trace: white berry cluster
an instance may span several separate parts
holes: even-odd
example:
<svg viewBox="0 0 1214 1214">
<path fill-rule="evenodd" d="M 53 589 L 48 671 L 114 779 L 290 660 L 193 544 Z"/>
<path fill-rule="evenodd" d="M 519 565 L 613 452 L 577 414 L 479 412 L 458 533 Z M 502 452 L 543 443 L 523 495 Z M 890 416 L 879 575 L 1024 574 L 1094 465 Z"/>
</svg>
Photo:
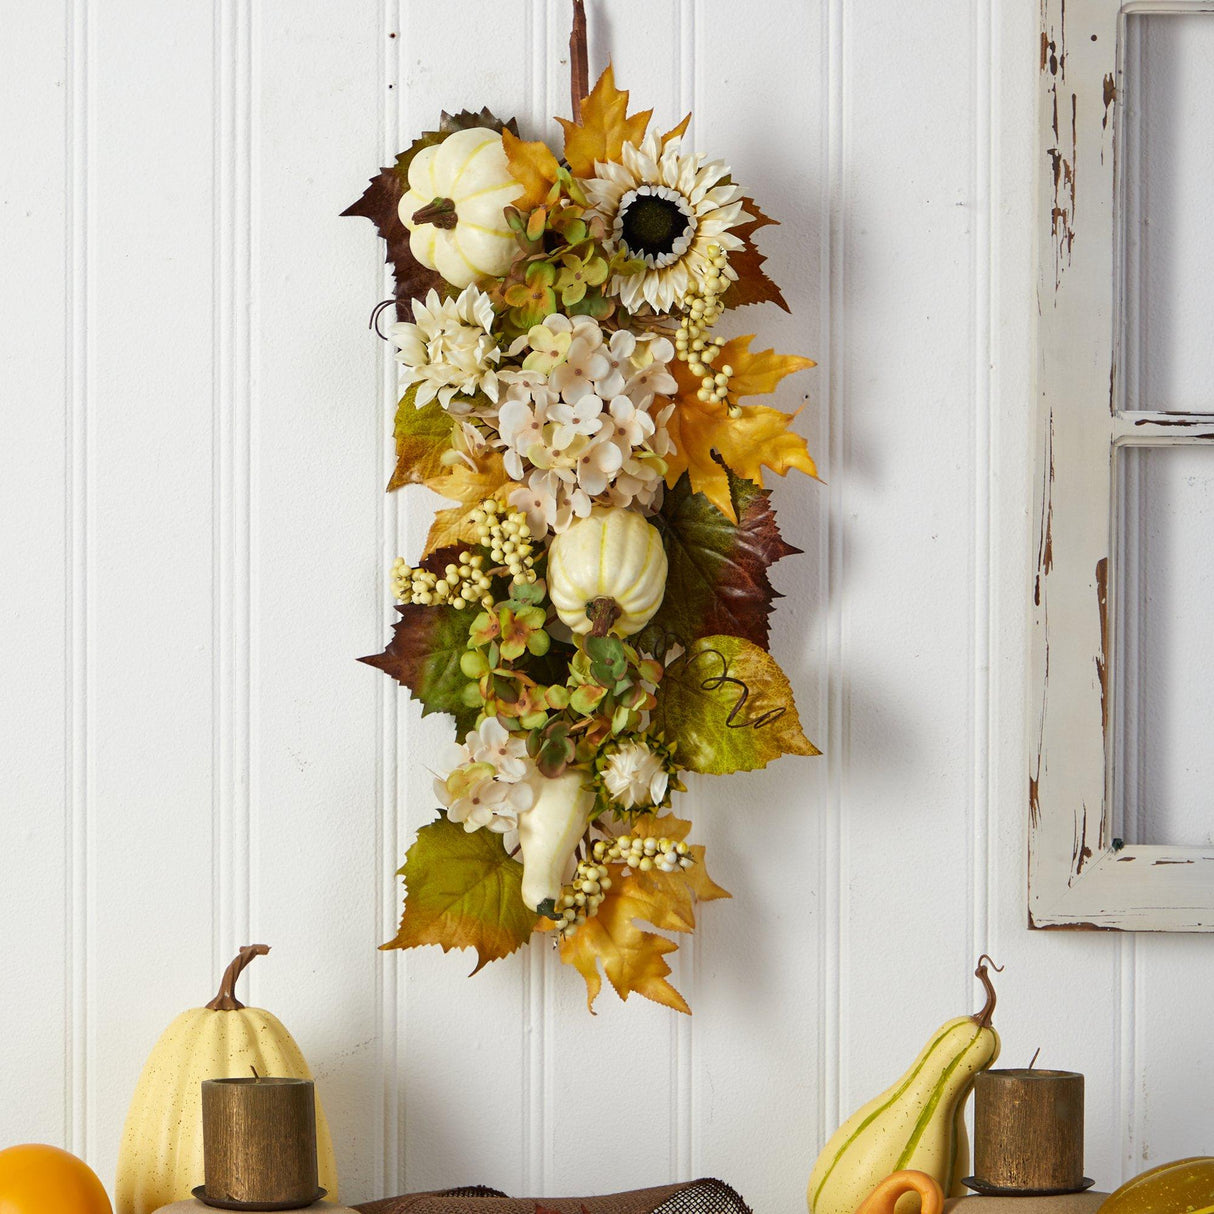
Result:
<svg viewBox="0 0 1214 1214">
<path fill-rule="evenodd" d="M 665 873 L 670 873 L 691 867 L 695 862 L 687 843 L 663 837 L 635 837 L 625 834 L 608 843 L 600 840 L 594 844 L 593 857 L 601 863 L 621 863 L 637 871 L 646 872 L 656 868 Z"/>
<path fill-rule="evenodd" d="M 487 499 L 469 515 L 479 543 L 489 550 L 493 565 L 502 566 L 511 574 L 514 584 L 533 583 L 538 579 L 534 569 L 535 560 L 531 529 L 526 514 L 521 511 L 509 511 L 494 499 Z"/>
<path fill-rule="evenodd" d="M 687 363 L 690 371 L 701 378 L 701 386 L 697 393 L 698 399 L 706 403 L 718 403 L 726 400 L 732 367 L 726 364 L 714 373 L 712 365 L 725 343 L 723 338 L 710 338 L 707 333 L 725 311 L 721 298 L 732 283 L 727 274 L 727 259 L 719 245 L 713 244 L 708 249 L 709 264 L 701 287 L 685 294 L 682 301 L 683 313 L 674 341 L 677 359 Z"/>
<path fill-rule="evenodd" d="M 570 937 L 581 923 L 596 914 L 607 892 L 612 884 L 606 865 L 594 860 L 585 860 L 579 863 L 571 881 L 565 885 L 555 902 L 558 934 L 563 938 Z"/>
<path fill-rule="evenodd" d="M 489 609 L 494 603 L 489 575 L 484 571 L 484 556 L 462 550 L 458 555 L 458 563 L 448 563 L 441 575 L 422 568 L 412 568 L 399 556 L 392 565 L 391 575 L 393 593 L 399 602 L 429 606 L 447 603 L 458 610 L 477 602 Z"/>
</svg>

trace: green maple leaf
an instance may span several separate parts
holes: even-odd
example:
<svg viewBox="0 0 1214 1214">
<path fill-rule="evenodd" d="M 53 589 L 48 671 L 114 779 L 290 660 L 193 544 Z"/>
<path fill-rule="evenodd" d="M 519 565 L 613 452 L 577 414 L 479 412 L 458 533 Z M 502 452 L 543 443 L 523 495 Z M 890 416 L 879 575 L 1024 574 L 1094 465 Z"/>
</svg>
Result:
<svg viewBox="0 0 1214 1214">
<path fill-rule="evenodd" d="M 435 399 L 420 408 L 415 404 L 419 385 L 413 384 L 398 403 L 394 428 L 397 460 L 395 469 L 387 488 L 392 491 L 410 483 L 421 483 L 446 472 L 447 468 L 440 459 L 449 448 L 455 419 Z"/>
<path fill-rule="evenodd" d="M 382 168 L 372 179 L 361 197 L 342 212 L 342 216 L 364 217 L 370 219 L 387 245 L 386 261 L 394 268 L 396 308 L 398 320 L 412 321 L 412 300 L 424 298 L 431 288 L 443 295 L 449 289 L 440 274 L 421 265 L 412 254 L 409 244 L 409 234 L 398 214 L 399 201 L 408 189 L 407 177 L 409 165 L 421 150 L 439 143 L 454 131 L 474 127 L 488 127 L 499 131 L 506 127 L 517 136 L 517 125 L 514 119 L 504 122 L 498 119 L 486 108 L 478 112 L 463 110 L 456 115 L 442 114 L 438 130 L 425 132 L 397 157 L 394 165 Z"/>
<path fill-rule="evenodd" d="M 661 607 L 637 640 L 639 648 L 660 656 L 676 641 L 685 647 L 701 636 L 725 634 L 742 637 L 763 649 L 769 648 L 769 614 L 776 594 L 766 572 L 776 560 L 800 552 L 782 539 L 770 504 L 769 493 L 754 483 L 729 473 L 729 489 L 738 522 L 734 523 L 703 494 L 692 492 L 687 473 L 665 495 L 661 512 L 651 520 L 660 530 L 668 560 L 667 586 Z"/>
<path fill-rule="evenodd" d="M 458 610 L 448 605 L 428 606 L 402 603 L 397 609 L 401 616 L 395 627 L 392 640 L 383 653 L 358 659 L 384 671 L 410 690 L 421 703 L 423 716 L 433 712 L 447 712 L 455 717 L 459 737 L 474 727 L 478 710 L 463 703 L 463 692 L 469 681 L 460 668 L 459 661 L 467 647 L 469 628 L 478 613 L 477 607 Z"/>
<path fill-rule="evenodd" d="M 406 948 L 437 943 L 445 952 L 453 948 L 475 948 L 479 959 L 473 973 L 492 961 L 508 956 L 528 940 L 539 917 L 521 900 L 523 866 L 506 853 L 501 836 L 487 830 L 468 832 L 444 816 L 420 829 L 399 873 L 406 885 L 405 908 L 396 937 L 381 948 Z"/>
<path fill-rule="evenodd" d="M 691 770 L 711 775 L 763 768 L 768 762 L 784 754 L 813 755 L 820 753 L 803 734 L 788 678 L 768 652 L 738 636 L 719 635 L 700 638 L 667 667 L 658 688 L 651 728 L 676 744 L 677 762 Z"/>
</svg>

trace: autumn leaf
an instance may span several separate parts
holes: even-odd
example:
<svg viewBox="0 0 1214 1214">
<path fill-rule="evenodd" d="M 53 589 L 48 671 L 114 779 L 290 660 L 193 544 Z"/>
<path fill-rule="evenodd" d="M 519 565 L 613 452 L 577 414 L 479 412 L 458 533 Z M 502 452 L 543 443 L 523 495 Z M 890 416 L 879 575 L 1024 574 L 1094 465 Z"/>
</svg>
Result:
<svg viewBox="0 0 1214 1214">
<path fill-rule="evenodd" d="M 383 671 L 410 690 L 421 703 L 423 716 L 436 712 L 451 713 L 456 719 L 457 731 L 461 735 L 474 726 L 478 710 L 465 705 L 462 694 L 469 681 L 460 668 L 459 661 L 467 647 L 468 631 L 478 611 L 476 607 L 460 610 L 447 605 L 400 604 L 397 608 L 401 618 L 396 624 L 391 641 L 383 653 L 358 659 Z"/>
<path fill-rule="evenodd" d="M 423 556 L 428 555 L 436 551 L 452 545 L 469 544 L 477 541 L 476 525 L 470 517 L 475 506 L 460 506 L 437 511 L 432 523 L 425 542 Z"/>
<path fill-rule="evenodd" d="M 729 896 L 727 892 L 711 881 L 703 867 L 703 847 L 690 848 L 697 861 L 691 868 L 666 875 L 655 869 L 647 873 L 633 872 L 624 877 L 622 865 L 611 865 L 612 885 L 598 910 L 561 943 L 561 960 L 579 970 L 587 984 L 587 1002 L 591 1012 L 602 985 L 603 973 L 623 1001 L 633 992 L 689 1015 L 691 1010 L 681 994 L 666 980 L 671 970 L 664 957 L 677 949 L 677 942 L 639 925 L 638 920 L 662 931 L 691 932 L 695 927 L 694 902 Z M 640 815 L 630 829 L 630 833 L 684 839 L 691 825 L 671 815 Z"/>
<path fill-rule="evenodd" d="M 714 457 L 715 451 L 733 473 L 762 486 L 764 466 L 782 476 L 794 467 L 816 478 L 816 468 L 803 438 L 788 428 L 796 415 L 765 406 L 737 406 L 739 398 L 772 393 L 782 378 L 799 370 L 816 365 L 812 360 L 792 355 L 778 355 L 772 350 L 750 352 L 751 335 L 729 340 L 714 363 L 732 368 L 727 402 L 702 402 L 697 396 L 701 381 L 678 360 L 670 365 L 679 386 L 668 428 L 677 450 L 667 457 L 667 485 L 673 488 L 684 471 L 689 474 L 692 490 L 705 494 L 727 517 L 736 522 L 727 472 Z M 738 417 L 730 416 L 729 405 L 739 408 Z"/>
<path fill-rule="evenodd" d="M 424 481 L 427 487 L 444 497 L 460 502 L 461 506 L 437 511 L 425 545 L 425 553 L 452 544 L 473 542 L 477 536 L 470 514 L 486 499 L 494 496 L 503 501 L 516 486 L 509 478 L 499 453 L 489 450 L 473 461 L 474 467 L 463 459 Z"/>
<path fill-rule="evenodd" d="M 446 282 L 437 272 L 421 265 L 411 252 L 408 231 L 399 216 L 399 203 L 408 188 L 407 179 L 409 165 L 420 151 L 440 142 L 453 132 L 471 127 L 485 127 L 517 134 L 517 124 L 513 118 L 505 122 L 495 117 L 487 108 L 475 113 L 466 109 L 454 115 L 442 113 L 438 130 L 425 132 L 397 157 L 395 163 L 380 170 L 359 199 L 342 212 L 342 216 L 364 217 L 370 219 L 387 245 L 385 261 L 393 266 L 397 319 L 404 321 L 412 320 L 412 300 L 423 299 L 432 288 L 442 294 L 447 290 Z"/>
<path fill-rule="evenodd" d="M 413 384 L 398 403 L 394 427 L 397 462 L 387 489 L 393 491 L 409 483 L 422 483 L 445 472 L 445 466 L 441 461 L 442 455 L 450 449 L 454 418 L 444 410 L 436 399 L 419 408 L 415 402 L 419 385 Z"/>
<path fill-rule="evenodd" d="M 661 657 L 675 641 L 685 647 L 701 636 L 723 633 L 741 637 L 764 649 L 768 648 L 769 617 L 776 594 L 767 576 L 768 567 L 778 560 L 801 551 L 783 541 L 767 493 L 754 483 L 727 473 L 735 523 L 700 493 L 693 493 L 686 473 L 665 495 L 661 511 L 650 520 L 660 531 L 668 561 L 665 595 L 657 613 L 635 641 L 642 649 Z"/>
<path fill-rule="evenodd" d="M 595 161 L 618 161 L 625 141 L 639 146 L 643 139 L 653 110 L 649 110 L 629 116 L 627 112 L 629 93 L 615 88 L 613 66 L 609 64 L 587 98 L 581 102 L 581 124 L 558 117 L 565 134 L 565 159 L 574 177 L 593 177 Z"/>
<path fill-rule="evenodd" d="M 788 313 L 790 309 L 779 288 L 761 267 L 767 258 L 759 252 L 753 238 L 755 232 L 765 226 L 778 224 L 778 221 L 764 214 L 752 198 L 745 197 L 740 200 L 748 217 L 745 222 L 733 228 L 730 233 L 743 241 L 743 248 L 729 253 L 729 268 L 738 275 L 720 300 L 726 309 L 762 302 L 774 302 Z"/>
<path fill-rule="evenodd" d="M 444 816 L 421 828 L 398 874 L 404 878 L 406 887 L 405 908 L 396 937 L 381 948 L 388 949 L 437 944 L 446 952 L 453 948 L 474 948 L 479 956 L 473 974 L 492 961 L 508 956 L 528 940 L 539 917 L 522 902 L 522 865 L 507 854 L 500 835 L 486 830 L 468 832 Z"/>
<path fill-rule="evenodd" d="M 522 141 L 509 131 L 503 131 L 503 143 L 511 176 L 524 187 L 524 193 L 511 204 L 524 215 L 539 206 L 545 201 L 558 175 L 558 163 L 554 155 L 545 143 L 538 141 Z"/>
<path fill-rule="evenodd" d="M 475 459 L 469 457 L 471 463 L 461 460 L 453 464 L 441 474 L 428 478 L 424 482 L 427 487 L 444 497 L 461 502 L 468 506 L 474 506 L 486 499 L 494 496 L 507 486 L 514 487 L 505 469 L 501 456 L 497 451 L 488 450 Z"/>
<path fill-rule="evenodd" d="M 803 734 L 789 681 L 771 655 L 741 637 L 721 635 L 701 638 L 667 667 L 658 689 L 652 725 L 670 743 L 676 743 L 678 763 L 700 773 L 723 774 L 765 767 L 768 762 L 784 754 L 815 755 L 820 753 Z"/>
</svg>

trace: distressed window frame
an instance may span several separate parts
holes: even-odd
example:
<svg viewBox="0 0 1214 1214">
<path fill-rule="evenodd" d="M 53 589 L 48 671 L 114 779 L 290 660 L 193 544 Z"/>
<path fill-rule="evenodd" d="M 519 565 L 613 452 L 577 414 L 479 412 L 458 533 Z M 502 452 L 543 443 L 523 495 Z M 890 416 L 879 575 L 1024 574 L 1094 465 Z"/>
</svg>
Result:
<svg viewBox="0 0 1214 1214">
<path fill-rule="evenodd" d="M 1127 20 L 1131 15 L 1214 12 L 1214 0 L 1042 0 L 1037 245 L 1037 471 L 1035 497 L 1035 569 L 1031 587 L 1032 653 L 1031 657 L 1028 894 L 1030 927 L 1149 931 L 1214 931 L 1214 849 L 1125 843 L 1114 837 L 1112 812 L 1116 749 L 1112 728 L 1115 653 L 1116 519 L 1118 452 L 1124 447 L 1199 444 L 1214 440 L 1214 416 L 1125 409 L 1121 356 L 1125 280 L 1119 226 L 1121 117 Z"/>
</svg>

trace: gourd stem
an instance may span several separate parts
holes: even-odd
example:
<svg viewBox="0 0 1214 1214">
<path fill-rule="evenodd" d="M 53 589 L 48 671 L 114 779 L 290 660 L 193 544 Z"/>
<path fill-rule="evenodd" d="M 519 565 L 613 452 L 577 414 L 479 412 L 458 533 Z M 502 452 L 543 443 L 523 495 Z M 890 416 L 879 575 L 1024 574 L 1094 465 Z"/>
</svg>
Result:
<svg viewBox="0 0 1214 1214">
<path fill-rule="evenodd" d="M 986 992 L 986 1002 L 981 1011 L 970 1017 L 982 1028 L 990 1028 L 997 999 L 996 992 L 988 972 L 988 965 L 997 972 L 1002 972 L 1004 967 L 998 967 L 988 955 L 983 954 L 979 959 L 975 975 L 982 983 Z"/>
<path fill-rule="evenodd" d="M 239 1010 L 246 1006 L 235 997 L 235 984 L 242 972 L 255 956 L 267 954 L 271 950 L 268 945 L 256 944 L 242 947 L 237 955 L 225 970 L 216 996 L 205 1005 L 207 1009 L 228 1011 Z"/>
<path fill-rule="evenodd" d="M 589 93 L 587 22 L 584 0 L 573 0 L 573 18 L 570 39 L 570 57 L 572 116 L 574 124 L 581 125 L 581 102 Z"/>
<path fill-rule="evenodd" d="M 435 198 L 429 203 L 414 212 L 412 218 L 415 224 L 423 224 L 430 223 L 439 229 L 452 230 L 457 226 L 458 219 L 454 201 L 450 198 L 440 196 Z"/>
<path fill-rule="evenodd" d="M 586 614 L 592 623 L 590 635 L 594 637 L 605 637 L 623 613 L 622 609 L 614 599 L 608 596 L 601 596 L 589 603 L 586 609 Z"/>
</svg>

